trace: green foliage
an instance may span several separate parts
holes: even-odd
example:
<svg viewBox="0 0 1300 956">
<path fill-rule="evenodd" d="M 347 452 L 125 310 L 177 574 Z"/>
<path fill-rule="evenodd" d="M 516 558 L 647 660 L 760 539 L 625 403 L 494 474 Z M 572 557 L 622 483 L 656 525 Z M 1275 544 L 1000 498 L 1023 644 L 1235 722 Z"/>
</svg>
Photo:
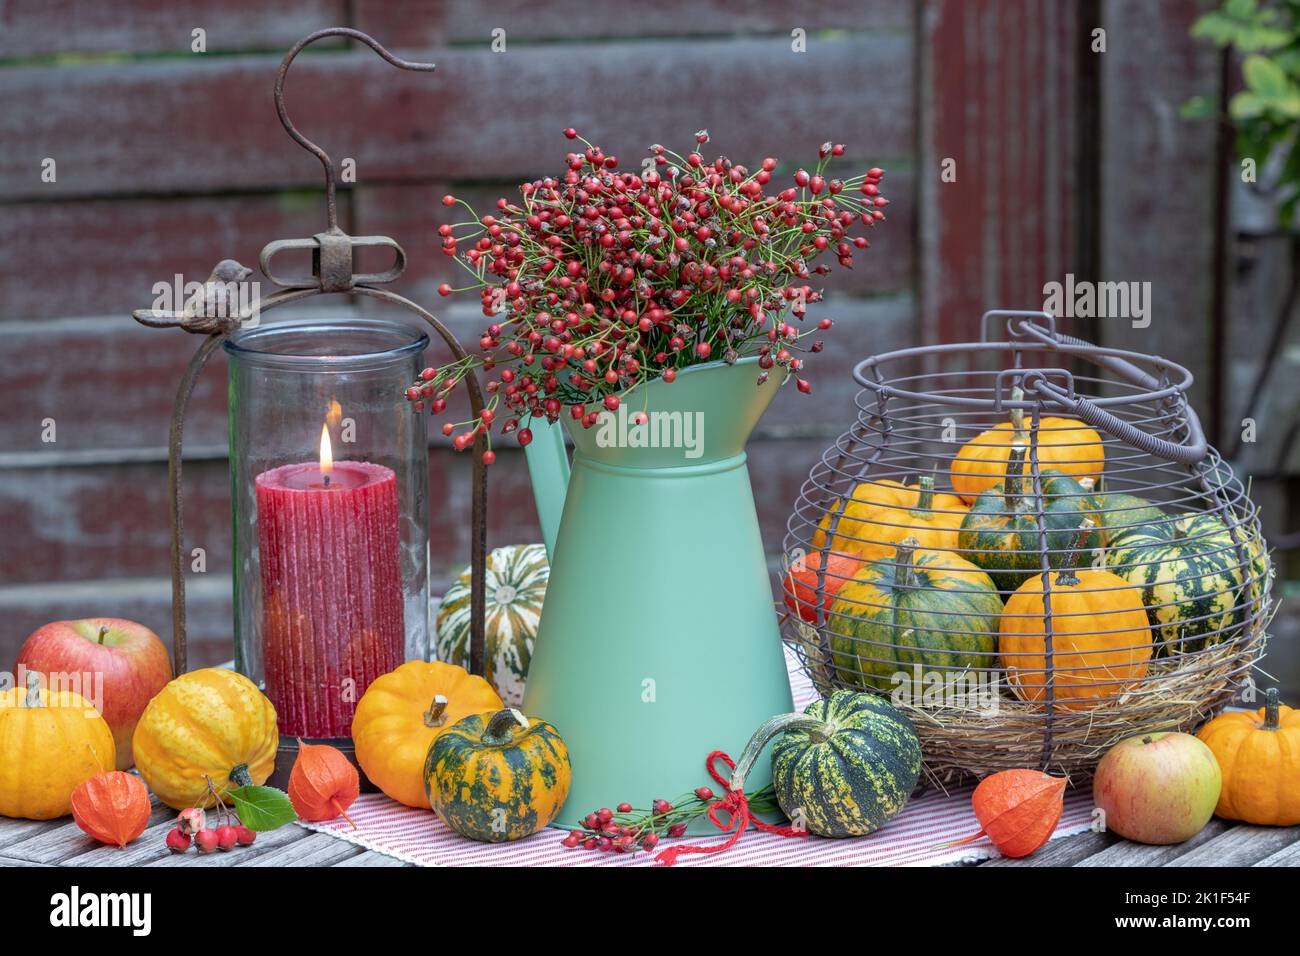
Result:
<svg viewBox="0 0 1300 956">
<path fill-rule="evenodd" d="M 260 832 L 271 831 L 298 818 L 286 793 L 277 789 L 265 786 L 245 786 L 229 790 L 226 795 L 233 801 L 241 823 L 250 829 Z"/>
<path fill-rule="evenodd" d="M 1294 40 L 1294 35 L 1284 22 L 1283 11 L 1270 6 L 1261 7 L 1257 0 L 1226 0 L 1221 9 L 1201 16 L 1193 26 L 1191 32 L 1194 37 L 1209 39 L 1221 48 L 1231 46 L 1241 53 L 1250 53 L 1263 50 L 1274 50 L 1286 46 Z M 1287 3 L 1283 6 L 1294 9 L 1297 4 Z"/>
<path fill-rule="evenodd" d="M 1280 214 L 1283 224 L 1291 224 L 1300 194 L 1300 139 L 1297 135 L 1297 125 L 1300 120 L 1300 0 L 1284 0 L 1262 3 L 1257 0 L 1224 0 L 1222 8 L 1202 15 L 1193 25 L 1191 35 L 1214 42 L 1219 48 L 1229 48 L 1242 57 L 1241 66 L 1244 89 L 1232 96 L 1227 105 L 1227 116 L 1238 131 L 1236 150 L 1242 159 L 1253 159 L 1258 169 L 1276 162 L 1276 183 L 1271 183 L 1282 200 Z M 1213 97 L 1196 96 L 1183 105 L 1182 114 L 1187 119 L 1203 119 L 1220 115 L 1220 106 Z"/>
</svg>

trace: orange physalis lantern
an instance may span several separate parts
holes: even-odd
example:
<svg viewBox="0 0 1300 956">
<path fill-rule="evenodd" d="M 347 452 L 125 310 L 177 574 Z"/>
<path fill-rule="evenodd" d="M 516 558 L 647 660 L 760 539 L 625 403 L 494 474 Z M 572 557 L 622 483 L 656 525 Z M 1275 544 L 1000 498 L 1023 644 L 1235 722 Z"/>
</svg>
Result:
<svg viewBox="0 0 1300 956">
<path fill-rule="evenodd" d="M 992 774 L 980 782 L 972 796 L 972 807 L 982 829 L 972 836 L 948 845 L 953 846 L 968 843 L 986 834 L 1004 856 L 1015 858 L 1028 856 L 1046 843 L 1055 829 L 1063 810 L 1063 793 L 1067 781 L 1036 770 L 1014 769 Z"/>
<path fill-rule="evenodd" d="M 311 822 L 320 822 L 335 819 L 340 816 L 355 825 L 345 812 L 359 795 L 359 776 L 357 771 L 340 750 L 328 745 L 311 745 L 298 740 L 299 751 L 288 782 L 287 792 L 295 811 L 301 819 Z"/>
</svg>

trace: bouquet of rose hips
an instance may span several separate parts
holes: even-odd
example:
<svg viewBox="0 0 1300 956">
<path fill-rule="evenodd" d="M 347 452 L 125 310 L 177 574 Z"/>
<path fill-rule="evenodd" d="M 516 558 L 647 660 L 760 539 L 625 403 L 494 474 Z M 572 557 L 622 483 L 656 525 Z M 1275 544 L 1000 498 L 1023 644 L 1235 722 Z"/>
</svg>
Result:
<svg viewBox="0 0 1300 956">
<path fill-rule="evenodd" d="M 862 232 L 884 218 L 879 167 L 848 179 L 825 178 L 826 165 L 844 153 L 843 145 L 824 143 L 814 171 L 796 170 L 790 186 L 773 192 L 777 159 L 765 158 L 754 172 L 721 156 L 710 162 L 695 150 L 684 157 L 660 145 L 653 146 L 640 174 L 619 170 L 617 160 L 569 129 L 564 134 L 585 144 L 584 151 L 567 153 L 564 174 L 522 184 L 518 202 L 498 200 L 496 214 L 481 215 L 450 194 L 443 205 L 466 207 L 473 219 L 439 227 L 443 250 L 474 279 L 464 288 L 440 285 L 440 294 L 478 290 L 484 315 L 493 320 L 480 339 L 481 353 L 423 373 L 405 392 L 414 408 L 441 414 L 455 385 L 477 367 L 489 373 L 486 405 L 477 420 L 442 425 L 458 451 L 472 446 L 479 435 L 487 437 L 486 463 L 495 460 L 490 445 L 492 426 L 528 445 L 532 417 L 555 422 L 565 409 L 586 427 L 596 424 L 601 409 L 618 410 L 621 392 L 658 376 L 670 384 L 683 367 L 756 355 L 760 384 L 773 368 L 795 377 L 799 392 L 811 392 L 799 353 L 821 351 L 821 340 L 805 341 L 815 330 L 803 326 L 808 304 L 822 298 L 807 282 L 830 271 L 818 258 L 832 252 L 840 266 L 851 269 L 855 252 L 869 246 Z M 814 327 L 824 331 L 833 323 L 824 317 Z M 700 131 L 696 144 L 708 143 L 707 131 Z"/>
</svg>

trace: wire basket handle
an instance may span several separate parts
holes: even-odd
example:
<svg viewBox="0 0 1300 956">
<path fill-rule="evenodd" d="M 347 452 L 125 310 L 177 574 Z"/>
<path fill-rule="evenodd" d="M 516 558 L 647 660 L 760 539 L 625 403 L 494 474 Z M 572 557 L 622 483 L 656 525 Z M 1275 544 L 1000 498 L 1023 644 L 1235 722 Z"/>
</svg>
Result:
<svg viewBox="0 0 1300 956">
<path fill-rule="evenodd" d="M 1030 372 L 1025 375 L 1022 385 L 1026 393 L 1033 392 L 1088 424 L 1100 428 L 1140 450 L 1182 465 L 1192 466 L 1202 463 L 1208 452 L 1208 445 L 1198 417 L 1187 401 L 1180 403 L 1186 419 L 1187 439 L 1186 443 L 1174 443 L 1150 435 L 1086 399 L 1072 394 L 1073 389 L 1063 389 L 1049 380 L 1045 374 Z M 1094 343 L 1056 331 L 1054 318 L 1050 313 L 1013 310 L 990 310 L 982 316 L 981 326 L 983 338 L 990 318 L 1006 318 L 1009 333 L 1016 339 L 1032 339 L 1051 349 L 1085 358 L 1107 369 L 1117 376 L 1140 388 L 1153 391 L 1162 389 L 1165 384 L 1131 362 L 1114 355 L 1108 355 Z M 1046 328 L 1031 320 L 1040 318 L 1046 322 Z"/>
</svg>

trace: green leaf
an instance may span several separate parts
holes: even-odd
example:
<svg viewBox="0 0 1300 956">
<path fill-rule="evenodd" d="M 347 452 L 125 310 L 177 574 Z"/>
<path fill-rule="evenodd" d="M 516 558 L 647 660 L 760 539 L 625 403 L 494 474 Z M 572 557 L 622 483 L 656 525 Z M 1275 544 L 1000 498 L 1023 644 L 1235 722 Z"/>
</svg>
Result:
<svg viewBox="0 0 1300 956">
<path fill-rule="evenodd" d="M 1264 114 L 1265 107 L 1263 102 L 1255 93 L 1248 91 L 1241 91 L 1231 98 L 1228 111 L 1231 118 L 1238 121 L 1254 119 Z"/>
<path fill-rule="evenodd" d="M 297 816 L 286 793 L 277 789 L 265 786 L 246 786 L 229 790 L 228 795 L 234 802 L 242 824 L 252 830 L 262 832 L 274 830 L 285 824 L 296 820 Z"/>
<path fill-rule="evenodd" d="M 1275 113 L 1279 113 L 1286 119 L 1291 120 L 1300 119 L 1300 90 L 1292 87 L 1284 97 L 1269 101 L 1269 105 Z"/>
<path fill-rule="evenodd" d="M 1240 52 L 1247 53 L 1258 51 L 1274 50 L 1287 45 L 1293 40 L 1292 35 L 1287 31 L 1258 24 L 1242 30 L 1238 36 L 1235 44 Z"/>
<path fill-rule="evenodd" d="M 1223 9 L 1206 13 L 1194 22 L 1190 32 L 1193 37 L 1208 39 L 1220 47 L 1232 46 L 1242 53 L 1277 49 L 1288 45 L 1294 40 L 1293 31 L 1277 25 L 1278 15 L 1274 9 L 1257 10 L 1253 0 L 1228 0 Z"/>
<path fill-rule="evenodd" d="M 1236 21 L 1217 12 L 1211 12 L 1202 16 L 1195 21 L 1190 32 L 1193 37 L 1211 40 L 1216 46 L 1223 47 L 1231 45 L 1236 41 L 1240 31 L 1240 27 Z"/>
<path fill-rule="evenodd" d="M 1266 57 L 1256 54 L 1247 57 L 1243 64 L 1243 74 L 1246 82 L 1251 91 L 1266 99 L 1284 96 L 1288 90 L 1288 81 L 1285 73 L 1277 63 Z"/>
<path fill-rule="evenodd" d="M 1180 106 L 1180 115 L 1183 119 L 1196 120 L 1212 118 L 1218 114 L 1218 104 L 1217 97 L 1198 95 L 1190 98 Z"/>
</svg>

